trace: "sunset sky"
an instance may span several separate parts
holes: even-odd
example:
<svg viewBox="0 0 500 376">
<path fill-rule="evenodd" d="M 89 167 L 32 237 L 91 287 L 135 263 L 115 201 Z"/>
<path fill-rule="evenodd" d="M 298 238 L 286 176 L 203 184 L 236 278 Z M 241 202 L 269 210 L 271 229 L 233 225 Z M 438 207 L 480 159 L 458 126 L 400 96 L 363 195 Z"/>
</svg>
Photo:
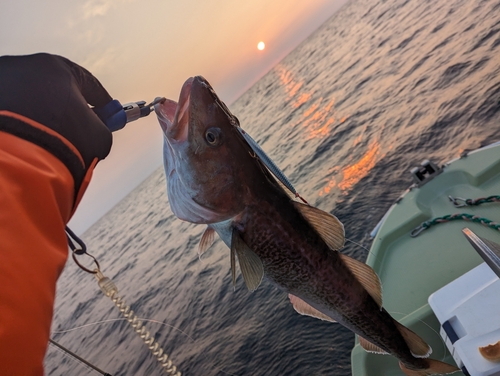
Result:
<svg viewBox="0 0 500 376">
<path fill-rule="evenodd" d="M 208 79 L 222 99 L 230 104 L 337 11 L 348 0 L 257 0 L 247 1 L 225 0 L 89 0 L 81 1 L 51 0 L 45 1 L 18 0 L 3 2 L 0 14 L 0 55 L 14 55 L 47 52 L 62 55 L 80 64 L 96 75 L 113 97 L 123 103 L 141 100 L 150 101 L 159 95 L 177 100 L 182 84 L 188 77 L 199 74 Z M 153 113 L 148 117 L 127 125 L 125 129 L 114 133 L 114 143 L 110 155 L 96 167 L 93 179 L 70 225 L 79 235 L 103 215 L 162 164 L 161 149 L 163 136 Z M 257 44 L 262 40 L 266 48 L 258 51 Z"/>
</svg>

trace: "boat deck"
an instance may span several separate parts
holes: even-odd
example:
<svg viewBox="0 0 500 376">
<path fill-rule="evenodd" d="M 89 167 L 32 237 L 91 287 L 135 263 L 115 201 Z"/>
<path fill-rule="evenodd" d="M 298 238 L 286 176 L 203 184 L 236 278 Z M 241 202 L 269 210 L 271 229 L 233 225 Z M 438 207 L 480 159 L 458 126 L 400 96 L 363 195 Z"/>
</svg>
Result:
<svg viewBox="0 0 500 376">
<path fill-rule="evenodd" d="M 477 223 L 460 220 L 437 224 L 422 232 L 419 236 L 412 238 L 409 233 L 425 221 L 451 214 L 464 213 L 476 215 L 500 223 L 500 203 L 486 203 L 479 206 L 469 206 L 455 209 L 447 196 L 475 199 L 500 194 L 500 144 L 476 151 L 463 158 L 455 160 L 445 167 L 443 172 L 419 188 L 414 188 L 407 192 L 400 201 L 391 208 L 375 238 L 366 263 L 373 267 L 380 277 L 383 288 L 383 305 L 393 317 L 418 334 L 432 346 L 433 350 L 432 358 L 455 364 L 439 334 L 439 323 L 427 302 L 429 295 L 484 261 L 473 249 L 461 231 L 464 227 L 468 227 L 481 237 L 500 243 L 500 232 Z M 372 375 L 403 375 L 395 357 L 368 353 L 361 348 L 357 342 L 351 354 L 353 376 Z"/>
</svg>

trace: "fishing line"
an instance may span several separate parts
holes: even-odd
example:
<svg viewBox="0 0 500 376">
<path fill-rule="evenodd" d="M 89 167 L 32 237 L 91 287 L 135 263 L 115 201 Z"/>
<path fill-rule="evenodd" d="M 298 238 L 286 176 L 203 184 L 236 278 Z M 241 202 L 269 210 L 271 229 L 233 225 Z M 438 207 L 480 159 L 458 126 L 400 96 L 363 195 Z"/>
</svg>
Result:
<svg viewBox="0 0 500 376">
<path fill-rule="evenodd" d="M 119 321 L 128 321 L 124 318 L 117 318 L 115 319 L 110 319 L 99 321 L 94 322 L 82 325 L 68 329 L 60 330 L 56 330 L 52 331 L 52 334 L 61 334 L 66 333 L 96 325 L 104 324 Z M 144 318 L 137 318 L 139 320 L 147 322 L 156 323 L 161 325 L 166 326 L 177 331 L 185 336 L 194 343 L 196 343 L 196 340 L 188 334 L 182 330 L 174 326 L 157 320 Z M 234 374 L 224 371 L 224 369 L 216 366 L 212 366 L 219 371 L 230 376 L 239 376 Z M 203 358 L 210 362 L 208 355 L 202 353 Z M 60 349 L 59 352 L 63 353 Z"/>
<path fill-rule="evenodd" d="M 441 342 L 441 343 L 443 346 L 443 352 L 445 355 L 439 360 L 443 361 L 445 360 L 446 354 L 446 346 L 445 342 L 439 333 L 435 330 L 428 324 L 424 321 L 420 319 L 417 318 L 417 320 L 424 324 L 426 326 L 433 332 L 434 332 Z M 390 314 L 398 314 L 403 316 L 401 317 L 404 317 L 408 315 L 400 312 L 391 311 Z"/>
<path fill-rule="evenodd" d="M 367 257 L 372 253 L 370 249 L 364 246 L 363 245 L 352 240 L 347 238 L 344 239 L 349 242 L 350 242 L 366 251 L 367 253 Z M 360 261 L 362 260 L 357 260 Z M 378 276 L 378 273 L 377 274 Z"/>
<path fill-rule="evenodd" d="M 62 330 L 57 331 L 57 330 L 52 331 L 53 334 L 61 334 L 69 332 L 87 327 L 95 325 L 101 324 L 118 321 L 126 321 L 126 319 L 124 318 L 117 318 L 115 319 L 109 319 L 90 323 L 75 327 L 70 329 Z M 157 320 L 142 318 L 136 318 L 139 320 L 148 322 L 157 323 L 162 325 L 167 326 L 181 333 L 187 337 L 194 342 L 195 340 L 185 332 L 178 328 L 169 324 Z"/>
<path fill-rule="evenodd" d="M 181 376 L 181 374 L 160 345 L 145 327 L 142 321 L 138 319 L 136 314 L 120 295 L 116 286 L 112 280 L 102 274 L 98 261 L 95 257 L 87 253 L 85 243 L 78 237 L 66 226 L 66 232 L 68 244 L 72 251 L 72 255 L 75 262 L 82 270 L 94 275 L 103 294 L 107 296 L 114 304 L 131 326 L 158 361 L 165 372 L 173 376 Z M 92 270 L 85 267 L 77 260 L 77 255 L 85 255 L 91 258 L 95 264 L 96 268 Z M 74 244 L 75 242 L 81 247 L 79 248 Z"/>
<path fill-rule="evenodd" d="M 345 239 L 345 240 L 350 242 L 360 247 L 366 251 L 367 251 L 369 255 L 370 251 L 367 247 L 366 247 L 350 239 L 346 238 Z"/>
<path fill-rule="evenodd" d="M 444 361 L 444 360 L 446 356 L 446 350 L 447 350 L 445 342 L 439 333 L 429 325 L 429 324 L 422 320 L 417 318 L 418 322 L 419 321 L 430 329 L 439 339 L 443 347 L 443 352 L 445 355 L 439 360 Z M 371 251 L 367 248 L 360 244 L 350 239 L 346 238 L 344 239 L 362 248 L 368 252 L 369 255 Z M 392 315 L 395 314 L 400 315 L 404 317 L 408 315 L 400 312 L 390 311 L 392 312 L 388 312 Z"/>
</svg>

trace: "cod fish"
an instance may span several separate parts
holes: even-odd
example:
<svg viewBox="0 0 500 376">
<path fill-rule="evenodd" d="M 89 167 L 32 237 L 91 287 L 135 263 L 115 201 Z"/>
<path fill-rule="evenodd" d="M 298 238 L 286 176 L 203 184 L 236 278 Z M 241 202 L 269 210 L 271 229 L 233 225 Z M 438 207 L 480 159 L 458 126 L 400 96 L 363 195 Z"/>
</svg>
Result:
<svg viewBox="0 0 500 376">
<path fill-rule="evenodd" d="M 218 97 L 209 83 L 201 75 L 187 80 L 183 85 L 178 103 L 168 99 L 154 108 L 164 133 L 164 162 L 170 206 L 177 218 L 193 223 L 208 225 L 200 242 L 200 254 L 210 247 L 217 233 L 229 248 L 232 278 L 235 284 L 237 261 L 246 285 L 251 292 L 258 287 L 264 275 L 272 282 L 287 293 L 293 306 L 297 312 L 324 320 L 340 323 L 358 335 L 361 345 L 368 351 L 393 355 L 399 359 L 400 366 L 407 376 L 453 373 L 458 370 L 455 366 L 427 358 L 432 350 L 419 336 L 393 319 L 382 306 L 380 279 L 370 267 L 339 252 L 344 243 L 344 227 L 334 215 L 295 200 L 283 185 L 274 177 L 243 136 L 238 120 Z"/>
</svg>

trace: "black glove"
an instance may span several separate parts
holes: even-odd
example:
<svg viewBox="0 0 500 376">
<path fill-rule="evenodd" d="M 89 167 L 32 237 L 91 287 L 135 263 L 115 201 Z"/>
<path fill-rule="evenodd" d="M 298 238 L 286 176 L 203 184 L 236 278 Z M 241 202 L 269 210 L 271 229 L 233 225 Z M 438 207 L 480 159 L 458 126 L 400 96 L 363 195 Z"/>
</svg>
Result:
<svg viewBox="0 0 500 376">
<path fill-rule="evenodd" d="M 87 169 L 94 158 L 104 159 L 110 151 L 112 140 L 111 132 L 105 124 L 107 121 L 112 130 L 120 129 L 126 122 L 126 115 L 118 101 L 114 101 L 97 79 L 87 70 L 63 57 L 43 53 L 25 56 L 6 56 L 0 57 L 0 110 L 7 110 L 27 117 L 57 132 L 77 148 L 83 159 Z M 40 145 L 36 136 L 29 135 L 25 138 Z M 95 106 L 95 113 L 88 105 Z"/>
</svg>

